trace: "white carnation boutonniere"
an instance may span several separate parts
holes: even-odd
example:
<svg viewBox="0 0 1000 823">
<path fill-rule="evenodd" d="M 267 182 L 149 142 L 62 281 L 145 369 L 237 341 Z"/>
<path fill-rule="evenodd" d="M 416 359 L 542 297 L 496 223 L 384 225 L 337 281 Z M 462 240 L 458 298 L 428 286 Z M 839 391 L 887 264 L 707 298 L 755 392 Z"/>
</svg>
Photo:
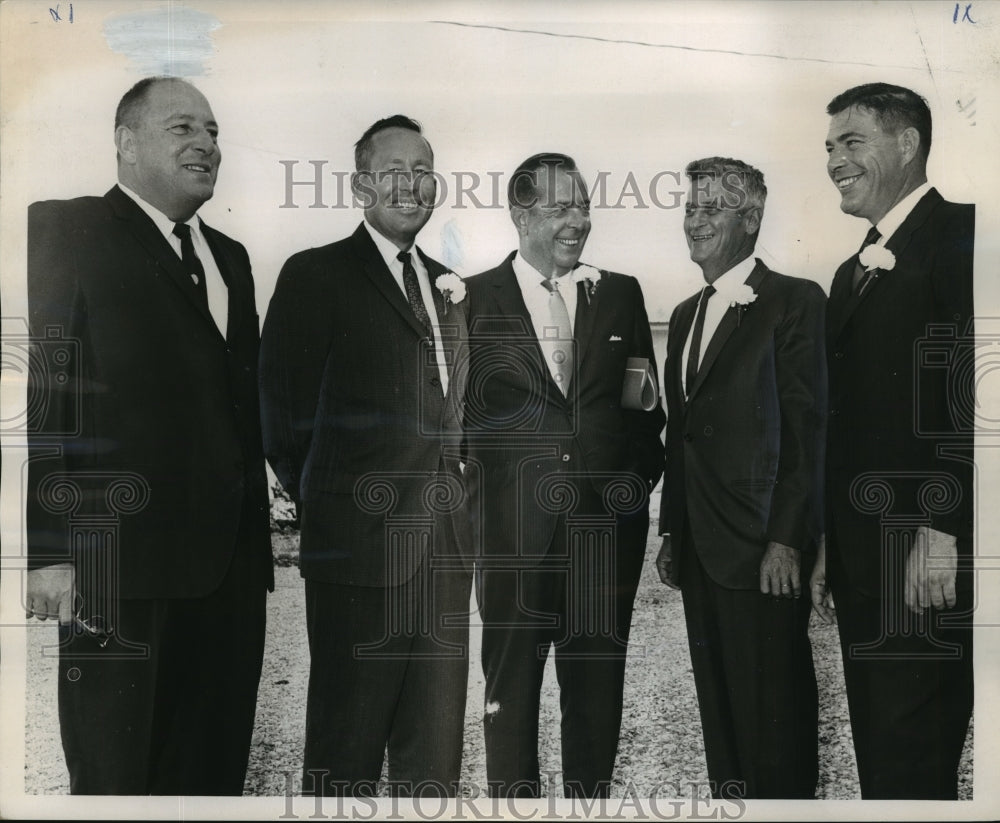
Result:
<svg viewBox="0 0 1000 823">
<path fill-rule="evenodd" d="M 731 290 L 720 291 L 720 296 L 728 303 L 730 307 L 735 307 L 737 311 L 737 324 L 739 325 L 743 315 L 750 305 L 755 302 L 758 296 L 751 286 L 744 283 Z"/>
<path fill-rule="evenodd" d="M 859 254 L 859 261 L 867 273 L 875 270 L 890 271 L 895 267 L 896 259 L 892 251 L 883 246 L 875 244 L 870 244 Z"/>
<path fill-rule="evenodd" d="M 462 302 L 466 296 L 466 287 L 462 278 L 453 272 L 449 271 L 438 276 L 435 280 L 435 286 L 442 293 L 444 300 L 444 314 L 447 315 L 449 304 L 456 304 Z"/>
<path fill-rule="evenodd" d="M 600 270 L 590 266 L 581 264 L 577 266 L 573 272 L 572 277 L 574 283 L 583 283 L 586 297 L 589 305 L 599 285 L 602 274 Z"/>
</svg>

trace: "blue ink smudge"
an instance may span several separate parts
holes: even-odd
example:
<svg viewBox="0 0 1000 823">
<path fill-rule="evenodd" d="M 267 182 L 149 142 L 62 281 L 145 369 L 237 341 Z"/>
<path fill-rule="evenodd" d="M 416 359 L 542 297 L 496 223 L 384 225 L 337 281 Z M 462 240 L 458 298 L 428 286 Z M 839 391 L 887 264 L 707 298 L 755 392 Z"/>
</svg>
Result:
<svg viewBox="0 0 1000 823">
<path fill-rule="evenodd" d="M 441 230 L 442 262 L 445 267 L 452 270 L 461 266 L 464 258 L 462 234 L 456 222 L 453 218 L 447 222 Z"/>
<path fill-rule="evenodd" d="M 112 50 L 126 56 L 143 75 L 164 75 L 188 77 L 204 75 L 206 71 L 205 63 L 215 52 L 211 32 L 223 25 L 214 15 L 174 5 L 168 8 L 118 15 L 107 20 L 104 25 L 104 36 Z"/>
</svg>

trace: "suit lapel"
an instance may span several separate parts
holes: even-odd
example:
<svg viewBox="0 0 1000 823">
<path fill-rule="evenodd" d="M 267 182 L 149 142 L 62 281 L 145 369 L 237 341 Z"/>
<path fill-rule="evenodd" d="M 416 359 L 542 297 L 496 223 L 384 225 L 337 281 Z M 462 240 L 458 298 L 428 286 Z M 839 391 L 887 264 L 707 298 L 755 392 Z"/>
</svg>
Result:
<svg viewBox="0 0 1000 823">
<path fill-rule="evenodd" d="M 836 296 L 835 306 L 839 313 L 831 312 L 834 316 L 833 339 L 838 339 L 855 310 L 866 300 L 883 288 L 884 276 L 878 276 L 859 293 L 852 292 L 851 275 L 858 262 L 859 254 L 854 254 L 837 272 L 841 280 L 846 280 L 846 293 L 842 288 Z M 897 257 L 906 246 L 914 232 L 920 228 L 944 198 L 932 187 L 917 203 L 903 222 L 885 243 L 885 247 Z M 832 288 L 831 293 L 831 302 L 835 296 Z M 846 278 L 841 272 L 846 272 Z"/>
<path fill-rule="evenodd" d="M 588 297 L 586 282 L 576 283 L 577 299 L 574 321 L 574 336 L 576 355 L 576 373 L 580 375 L 582 365 L 589 347 L 599 307 L 600 296 L 603 290 L 599 287 L 593 290 L 594 294 Z M 603 280 L 604 272 L 600 272 Z"/>
<path fill-rule="evenodd" d="M 427 337 L 427 331 L 416 318 L 404 294 L 393 277 L 373 240 L 362 222 L 352 237 L 355 251 L 362 265 L 362 271 L 398 312 L 407 324 L 421 337 Z"/>
<path fill-rule="evenodd" d="M 532 352 L 535 367 L 546 377 L 548 394 L 565 402 L 563 394 L 558 388 L 549 370 L 535 332 L 531 317 L 526 305 L 512 265 L 514 254 L 511 254 L 498 269 L 492 284 L 492 293 L 498 309 L 498 315 L 507 318 L 515 318 L 521 321 L 520 327 L 515 334 L 523 340 L 523 335 L 529 335 L 535 344 L 527 350 Z"/>
<path fill-rule="evenodd" d="M 217 232 L 202 221 L 201 225 L 204 236 L 212 252 L 213 257 L 227 287 L 227 302 L 228 306 L 226 338 L 233 341 L 240 332 L 244 319 L 241 311 L 241 307 L 252 303 L 252 299 L 244 293 L 244 278 L 237 276 L 239 265 L 230 252 L 229 245 L 223 242 Z"/>
<path fill-rule="evenodd" d="M 127 195 L 116 186 L 109 190 L 105 197 L 116 216 L 126 222 L 132 234 L 158 266 L 166 272 L 171 280 L 198 313 L 218 332 L 218 328 L 208 309 L 200 301 L 190 275 L 185 269 L 180 258 L 149 216 Z"/>
<path fill-rule="evenodd" d="M 458 304 L 445 301 L 444 294 L 436 285 L 436 278 L 448 271 L 443 265 L 424 254 L 421 250 L 417 249 L 428 274 L 444 352 L 449 381 L 448 386 L 448 396 L 460 399 L 464 396 L 468 368 L 466 350 L 468 335 L 467 325 L 463 308 Z"/>
<path fill-rule="evenodd" d="M 694 385 L 688 395 L 688 400 L 695 395 L 703 383 L 729 338 L 741 322 L 739 314 L 740 310 L 734 306 L 729 306 L 711 339 L 705 352 L 705 356 L 700 363 Z M 770 272 L 765 265 L 758 259 L 753 270 L 745 281 L 756 293 L 764 278 Z M 751 311 L 753 308 L 748 307 L 744 311 Z"/>
</svg>

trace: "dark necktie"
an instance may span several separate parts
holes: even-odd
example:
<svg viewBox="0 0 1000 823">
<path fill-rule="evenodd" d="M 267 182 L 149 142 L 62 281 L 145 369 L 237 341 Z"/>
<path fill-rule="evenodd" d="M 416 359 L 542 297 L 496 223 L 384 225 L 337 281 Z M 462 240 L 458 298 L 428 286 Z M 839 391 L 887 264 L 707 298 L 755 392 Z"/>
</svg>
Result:
<svg viewBox="0 0 1000 823">
<path fill-rule="evenodd" d="M 685 375 L 685 390 L 688 395 L 694 384 L 698 372 L 701 344 L 704 328 L 707 306 L 709 299 L 716 291 L 713 285 L 708 285 L 703 289 L 699 305 L 696 320 L 693 328 Z"/>
<path fill-rule="evenodd" d="M 415 269 L 412 263 L 410 252 L 402 251 L 396 256 L 403 264 L 403 282 L 409 304 L 416 318 L 429 333 L 431 329 L 430 318 L 422 298 L 420 287 Z"/>
<path fill-rule="evenodd" d="M 173 234 L 181 240 L 182 260 L 185 269 L 192 279 L 200 305 L 207 311 L 209 307 L 204 267 L 195 252 L 192 239 L 190 226 L 184 223 L 174 223 Z"/>
<path fill-rule="evenodd" d="M 856 293 L 862 292 L 872 276 L 874 272 L 866 272 L 859 259 L 855 267 L 852 280 L 852 291 Z M 874 225 L 868 232 L 864 241 L 858 253 L 859 257 L 864 250 L 869 246 L 877 242 L 882 237 Z"/>
</svg>

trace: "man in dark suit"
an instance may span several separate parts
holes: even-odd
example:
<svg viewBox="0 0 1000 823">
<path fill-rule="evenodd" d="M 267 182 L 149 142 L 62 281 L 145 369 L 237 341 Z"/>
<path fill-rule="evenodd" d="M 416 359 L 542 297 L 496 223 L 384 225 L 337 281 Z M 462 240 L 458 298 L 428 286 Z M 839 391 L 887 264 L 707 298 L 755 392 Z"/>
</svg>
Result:
<svg viewBox="0 0 1000 823">
<path fill-rule="evenodd" d="M 307 709 L 303 792 L 319 794 L 370 794 L 375 791 L 388 745 L 388 772 L 394 793 L 454 794 L 459 776 L 468 670 L 468 608 L 472 573 L 464 567 L 454 515 L 464 503 L 459 460 L 466 335 L 462 282 L 414 245 L 416 235 L 429 219 L 435 198 L 432 149 L 415 121 L 400 114 L 374 123 L 356 143 L 353 191 L 365 207 L 365 220 L 349 238 L 291 256 L 281 271 L 263 329 L 260 374 L 266 453 L 275 473 L 296 504 L 301 517 L 300 566 L 305 585 L 311 664 Z"/>
<path fill-rule="evenodd" d="M 266 590 L 273 585 L 267 489 L 256 380 L 258 332 L 250 264 L 243 246 L 205 225 L 195 213 L 212 195 L 220 161 L 217 124 L 207 101 L 194 87 L 176 78 L 147 78 L 134 85 L 118 105 L 115 127 L 119 184 L 103 196 L 34 203 L 30 208 L 28 274 L 30 325 L 35 344 L 30 394 L 39 399 L 30 436 L 27 498 L 28 614 L 60 619 L 59 714 L 73 794 L 242 794 L 263 654 Z"/>
<path fill-rule="evenodd" d="M 827 315 L 830 397 L 826 482 L 827 558 L 817 564 L 812 583 L 813 601 L 828 618 L 827 581 L 835 599 L 862 798 L 955 799 L 957 791 L 957 769 L 973 705 L 972 643 L 973 429 L 974 411 L 973 280 L 974 206 L 948 203 L 926 180 L 926 163 L 931 141 L 931 114 L 924 99 L 908 89 L 877 82 L 850 89 L 829 103 L 828 172 L 841 194 L 841 209 L 873 224 L 862 250 L 840 265 L 832 285 Z"/>
<path fill-rule="evenodd" d="M 483 622 L 482 658 L 486 681 L 484 721 L 488 779 L 494 795 L 538 796 L 540 784 L 537 744 L 540 691 L 548 648 L 553 644 L 562 708 L 562 771 L 567 796 L 606 795 L 617 751 L 628 635 L 648 529 L 648 493 L 662 473 L 661 431 L 664 417 L 658 401 L 651 336 L 640 287 L 634 278 L 577 265 L 591 228 L 586 186 L 571 157 L 541 153 L 520 164 L 509 184 L 510 213 L 519 236 L 519 249 L 496 268 L 469 279 L 470 373 L 466 412 L 469 463 L 465 472 L 478 557 L 477 590 Z M 652 397 L 645 410 L 622 401 L 628 358 L 645 358 Z"/>
<path fill-rule="evenodd" d="M 809 575 L 819 540 L 826 380 L 823 334 L 824 293 L 816 283 L 775 273 L 753 256 L 767 193 L 761 172 L 738 160 L 714 157 L 692 162 L 686 169 L 692 183 L 683 226 L 692 259 L 701 267 L 707 286 L 675 308 L 670 321 L 664 382 L 668 413 L 665 480 L 659 520 L 663 543 L 656 563 L 662 582 L 681 589 L 713 796 L 760 798 L 813 798 L 817 779 L 817 691 L 808 636 L 809 600 L 800 596 L 800 579 Z"/>
</svg>

